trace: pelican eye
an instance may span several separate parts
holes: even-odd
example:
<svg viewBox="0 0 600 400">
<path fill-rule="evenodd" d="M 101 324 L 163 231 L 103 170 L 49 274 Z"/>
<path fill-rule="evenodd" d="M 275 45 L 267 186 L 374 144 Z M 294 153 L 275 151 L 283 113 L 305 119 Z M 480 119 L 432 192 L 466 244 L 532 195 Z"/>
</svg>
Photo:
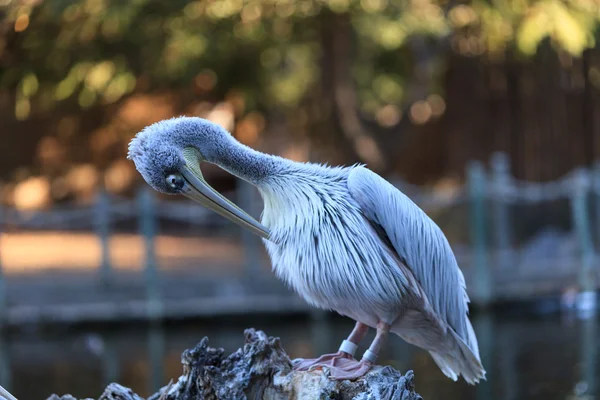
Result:
<svg viewBox="0 0 600 400">
<path fill-rule="evenodd" d="M 181 175 L 177 174 L 171 174 L 166 177 L 167 186 L 168 185 L 171 189 L 176 190 L 181 190 L 183 187 L 185 182 L 183 177 Z"/>
</svg>

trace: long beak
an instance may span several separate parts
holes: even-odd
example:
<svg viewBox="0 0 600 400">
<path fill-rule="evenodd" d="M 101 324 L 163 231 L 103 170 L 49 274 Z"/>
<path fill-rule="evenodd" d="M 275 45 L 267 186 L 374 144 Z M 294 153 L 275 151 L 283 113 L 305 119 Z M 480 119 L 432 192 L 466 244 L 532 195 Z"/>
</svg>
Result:
<svg viewBox="0 0 600 400">
<path fill-rule="evenodd" d="M 0 398 L 10 400 L 17 400 L 14 396 L 1 386 L 0 387 Z"/>
<path fill-rule="evenodd" d="M 192 200 L 197 202 L 221 215 L 239 225 L 266 239 L 270 238 L 268 229 L 219 193 L 209 185 L 197 171 L 198 167 L 193 169 L 185 165 L 181 172 L 187 183 L 183 188 L 181 193 Z"/>
</svg>

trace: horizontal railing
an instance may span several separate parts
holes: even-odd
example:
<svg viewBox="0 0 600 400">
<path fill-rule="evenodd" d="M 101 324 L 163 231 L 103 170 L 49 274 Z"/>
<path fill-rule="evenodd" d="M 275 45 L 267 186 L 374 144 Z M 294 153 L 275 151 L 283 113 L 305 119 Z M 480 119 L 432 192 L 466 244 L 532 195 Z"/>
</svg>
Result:
<svg viewBox="0 0 600 400">
<path fill-rule="evenodd" d="M 409 184 L 401 180 L 390 178 L 391 182 L 427 211 L 462 206 L 468 211 L 470 267 L 472 271 L 471 291 L 473 299 L 484 306 L 494 300 L 493 267 L 500 270 L 514 266 L 510 205 L 535 204 L 563 199 L 569 201 L 573 230 L 577 239 L 579 253 L 573 261 L 573 265 L 578 265 L 578 284 L 580 292 L 591 293 L 597 288 L 597 265 L 592 232 L 600 233 L 600 162 L 590 169 L 578 169 L 555 181 L 543 183 L 520 181 L 511 176 L 508 158 L 499 152 L 493 156 L 488 170 L 482 162 L 472 162 L 467 168 L 465 185 L 444 192 Z M 159 289 L 159 270 L 156 254 L 157 221 L 182 222 L 200 227 L 208 227 L 228 223 L 207 209 L 192 202 L 164 200 L 146 185 L 139 189 L 135 198 L 127 198 L 99 192 L 93 205 L 60 206 L 44 211 L 22 211 L 5 207 L 0 212 L 1 226 L 16 230 L 24 229 L 93 230 L 98 239 L 101 250 L 101 259 L 98 269 L 101 284 L 110 285 L 113 270 L 109 244 L 114 225 L 124 221 L 134 222 L 144 243 L 143 267 L 149 316 L 159 316 L 161 312 L 161 297 Z M 249 233 L 239 230 L 244 251 L 244 262 L 247 275 L 259 274 L 262 270 L 261 243 Z M 245 182 L 240 182 L 236 190 L 225 195 L 255 216 L 260 202 L 257 191 Z M 0 264 L 0 315 L 6 315 L 6 297 L 5 282 Z M 595 209 L 595 219 L 592 223 L 592 209 Z"/>
</svg>

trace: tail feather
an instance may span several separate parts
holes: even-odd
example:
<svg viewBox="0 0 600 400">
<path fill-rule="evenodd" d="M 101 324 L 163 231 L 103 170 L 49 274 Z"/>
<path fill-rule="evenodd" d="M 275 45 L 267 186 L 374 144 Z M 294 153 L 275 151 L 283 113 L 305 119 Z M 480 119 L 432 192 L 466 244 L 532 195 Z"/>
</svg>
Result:
<svg viewBox="0 0 600 400">
<path fill-rule="evenodd" d="M 441 355 L 435 352 L 431 351 L 430 354 L 435 362 L 438 366 L 444 375 L 456 382 L 458 378 L 458 374 L 454 371 L 457 369 L 455 366 L 451 366 L 450 362 L 449 362 Z"/>
<path fill-rule="evenodd" d="M 466 317 L 467 335 L 467 339 L 466 344 L 478 360 L 480 359 L 479 349 L 478 346 L 478 342 L 472 325 L 469 319 L 467 318 Z"/>
<path fill-rule="evenodd" d="M 474 385 L 486 379 L 486 372 L 485 371 L 479 362 L 473 362 L 462 355 L 457 356 L 450 354 L 441 354 L 431 351 L 430 354 L 435 362 L 443 373 L 449 378 L 455 381 L 457 381 L 459 375 L 462 375 L 463 379 L 470 385 Z"/>
<path fill-rule="evenodd" d="M 456 381 L 458 375 L 462 375 L 466 382 L 473 385 L 486 378 L 486 372 L 481 363 L 479 355 L 477 340 L 473 329 L 471 323 L 467 320 L 467 336 L 466 341 L 461 338 L 451 329 L 448 330 L 448 340 L 453 342 L 451 346 L 452 350 L 443 354 L 432 351 L 430 353 L 436 363 L 445 375 Z"/>
<path fill-rule="evenodd" d="M 421 312 L 407 312 L 404 317 L 397 325 L 393 326 L 392 331 L 396 333 L 406 341 L 429 351 L 434 361 L 445 375 L 455 381 L 461 375 L 468 384 L 475 384 L 485 379 L 486 372 L 482 365 L 480 358 L 477 339 L 473 328 L 467 316 L 465 316 L 466 329 L 463 337 L 450 327 L 442 325 L 434 315 Z"/>
</svg>

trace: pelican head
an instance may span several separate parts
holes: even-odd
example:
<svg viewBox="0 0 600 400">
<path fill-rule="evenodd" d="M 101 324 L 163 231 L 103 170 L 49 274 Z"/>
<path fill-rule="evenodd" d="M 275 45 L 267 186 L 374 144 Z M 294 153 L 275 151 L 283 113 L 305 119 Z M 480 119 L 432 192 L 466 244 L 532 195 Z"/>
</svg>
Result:
<svg viewBox="0 0 600 400">
<path fill-rule="evenodd" d="M 241 145 L 222 127 L 205 119 L 192 117 L 180 117 L 154 123 L 139 132 L 129 145 L 128 159 L 131 159 L 146 182 L 157 191 L 168 194 L 181 194 L 199 203 L 258 235 L 267 239 L 270 233 L 264 226 L 219 193 L 206 182 L 200 168 L 201 162 L 209 162 L 229 170 L 232 163 L 232 155 L 239 155 Z"/>
</svg>

